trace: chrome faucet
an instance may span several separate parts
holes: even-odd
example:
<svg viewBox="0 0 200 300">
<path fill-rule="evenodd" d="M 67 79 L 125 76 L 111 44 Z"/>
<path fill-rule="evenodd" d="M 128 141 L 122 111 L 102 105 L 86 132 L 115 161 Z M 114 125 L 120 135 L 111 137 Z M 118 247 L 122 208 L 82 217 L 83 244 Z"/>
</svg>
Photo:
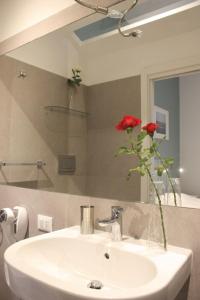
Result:
<svg viewBox="0 0 200 300">
<path fill-rule="evenodd" d="M 111 226 L 112 240 L 114 241 L 118 241 L 122 240 L 122 216 L 123 208 L 119 206 L 112 206 L 111 209 L 111 218 L 107 218 L 102 220 L 97 220 L 98 225 L 101 227 L 106 227 L 110 225 Z"/>
</svg>

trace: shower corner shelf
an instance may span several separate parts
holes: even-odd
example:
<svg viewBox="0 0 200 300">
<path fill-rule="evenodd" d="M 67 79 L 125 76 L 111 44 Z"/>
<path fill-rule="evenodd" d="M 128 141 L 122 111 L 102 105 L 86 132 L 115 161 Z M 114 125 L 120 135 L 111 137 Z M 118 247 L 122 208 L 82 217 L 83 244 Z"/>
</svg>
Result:
<svg viewBox="0 0 200 300">
<path fill-rule="evenodd" d="M 89 113 L 82 111 L 70 108 L 66 106 L 62 106 L 50 105 L 51 106 L 46 106 L 43 108 L 47 111 L 54 112 L 58 112 L 62 113 L 78 115 L 82 117 L 88 117 L 89 115 Z"/>
</svg>

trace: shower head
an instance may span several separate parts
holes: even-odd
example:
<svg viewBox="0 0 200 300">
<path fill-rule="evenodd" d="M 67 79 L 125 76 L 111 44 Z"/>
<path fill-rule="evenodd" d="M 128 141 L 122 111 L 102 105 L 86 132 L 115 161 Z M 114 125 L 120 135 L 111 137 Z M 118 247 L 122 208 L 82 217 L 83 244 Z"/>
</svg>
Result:
<svg viewBox="0 0 200 300">
<path fill-rule="evenodd" d="M 88 3 L 86 3 L 82 0 L 75 0 L 77 3 L 81 5 L 91 9 L 98 13 L 104 14 L 105 15 L 111 18 L 119 19 L 123 17 L 123 13 L 119 11 L 114 9 L 110 9 L 106 7 L 102 7 L 97 5 L 93 5 Z M 124 0 L 119 1 L 121 2 Z"/>
</svg>

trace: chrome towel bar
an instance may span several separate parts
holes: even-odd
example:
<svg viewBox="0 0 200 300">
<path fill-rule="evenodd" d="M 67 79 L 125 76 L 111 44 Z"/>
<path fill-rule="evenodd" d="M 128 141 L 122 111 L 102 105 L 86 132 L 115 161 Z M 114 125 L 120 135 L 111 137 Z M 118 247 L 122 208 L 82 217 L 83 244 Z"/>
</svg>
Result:
<svg viewBox="0 0 200 300">
<path fill-rule="evenodd" d="M 40 160 L 39 160 L 35 162 L 24 162 L 20 163 L 19 161 L 19 163 L 9 162 L 0 161 L 0 169 L 1 167 L 10 166 L 37 166 L 38 169 L 39 167 L 39 169 L 46 165 L 46 163 Z"/>
</svg>

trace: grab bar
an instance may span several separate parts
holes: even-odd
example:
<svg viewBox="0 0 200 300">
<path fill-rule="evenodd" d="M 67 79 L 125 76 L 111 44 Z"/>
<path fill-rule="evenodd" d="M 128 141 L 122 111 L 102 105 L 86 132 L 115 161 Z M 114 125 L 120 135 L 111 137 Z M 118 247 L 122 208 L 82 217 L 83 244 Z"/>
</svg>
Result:
<svg viewBox="0 0 200 300">
<path fill-rule="evenodd" d="M 46 163 L 40 160 L 39 160 L 35 162 L 24 162 L 20 163 L 19 161 L 19 163 L 9 162 L 0 161 L 0 169 L 1 167 L 10 166 L 37 166 L 37 168 L 41 169 L 42 167 L 46 165 Z"/>
</svg>

